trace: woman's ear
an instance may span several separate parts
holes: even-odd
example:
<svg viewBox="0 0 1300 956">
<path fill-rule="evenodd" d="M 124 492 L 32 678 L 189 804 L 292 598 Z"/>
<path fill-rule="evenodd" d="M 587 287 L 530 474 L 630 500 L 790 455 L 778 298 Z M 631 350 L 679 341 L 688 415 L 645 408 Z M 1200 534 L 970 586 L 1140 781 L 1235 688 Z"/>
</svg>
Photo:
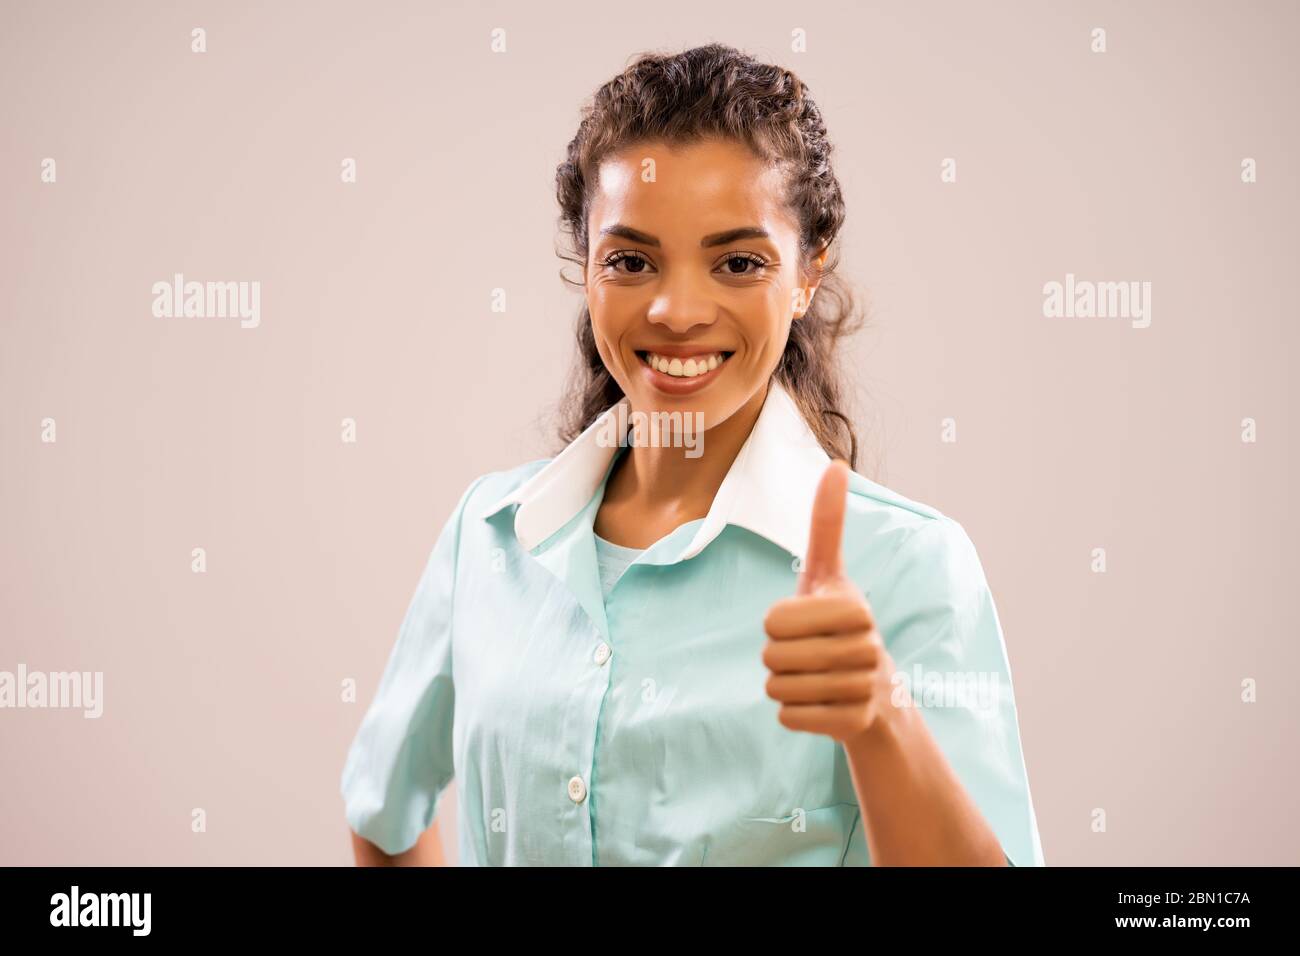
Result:
<svg viewBox="0 0 1300 956">
<path fill-rule="evenodd" d="M 803 317 L 811 306 L 814 295 L 821 282 L 822 273 L 828 253 L 828 245 L 813 259 L 814 269 L 814 277 L 809 281 L 793 290 L 792 295 L 793 319 L 797 320 Z"/>
</svg>

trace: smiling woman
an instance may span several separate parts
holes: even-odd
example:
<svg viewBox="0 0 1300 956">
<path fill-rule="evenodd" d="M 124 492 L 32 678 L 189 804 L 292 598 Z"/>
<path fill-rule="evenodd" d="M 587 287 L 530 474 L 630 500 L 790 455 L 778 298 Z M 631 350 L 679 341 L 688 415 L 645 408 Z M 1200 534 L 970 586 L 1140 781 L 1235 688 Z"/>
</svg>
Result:
<svg viewBox="0 0 1300 956">
<path fill-rule="evenodd" d="M 462 864 L 694 865 L 1042 864 L 1042 853 L 1023 760 L 1005 643 L 981 564 L 960 523 L 851 471 L 858 445 L 842 405 L 835 346 L 860 320 L 831 269 L 844 211 L 825 126 L 806 86 L 792 73 L 717 44 L 667 56 L 645 55 L 597 91 L 557 173 L 557 193 L 585 298 L 578 325 L 579 372 L 556 456 L 479 477 L 466 489 L 437 538 L 373 701 L 349 753 L 341 784 L 360 862 L 422 862 L 440 797 L 454 778 L 460 794 L 458 845 Z M 909 673 L 982 677 L 992 690 L 983 701 L 911 696 L 898 679 Z M 688 448 L 627 426 L 637 422 L 698 423 L 700 442 Z"/>
<path fill-rule="evenodd" d="M 561 219 L 584 277 L 586 303 L 577 320 L 580 385 L 570 395 L 560 437 L 567 445 L 605 409 L 630 392 L 624 351 L 610 341 L 631 312 L 651 324 L 628 335 L 632 350 L 685 360 L 700 351 L 739 352 L 745 369 L 712 404 L 710 419 L 720 422 L 736 412 L 735 393 L 766 373 L 787 387 L 824 447 L 855 465 L 858 443 L 842 406 L 842 390 L 833 358 L 835 343 L 864 322 L 847 287 L 835 275 L 834 243 L 846 218 L 843 197 L 830 163 L 832 146 L 819 110 L 804 85 L 789 71 L 759 63 L 730 48 L 712 44 L 674 56 L 644 56 L 594 95 L 556 176 Z M 718 311 L 746 319 L 716 328 Z M 650 386 L 671 395 L 684 393 L 652 378 Z M 711 297 L 699 296 L 697 282 L 707 283 Z M 752 406 L 742 418 L 752 424 L 758 410 Z"/>
</svg>

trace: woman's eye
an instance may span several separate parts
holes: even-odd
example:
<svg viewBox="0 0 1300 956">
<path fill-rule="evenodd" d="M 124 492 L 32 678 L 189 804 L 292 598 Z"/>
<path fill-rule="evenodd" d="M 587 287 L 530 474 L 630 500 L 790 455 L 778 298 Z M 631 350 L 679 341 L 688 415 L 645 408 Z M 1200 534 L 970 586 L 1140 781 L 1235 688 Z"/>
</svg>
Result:
<svg viewBox="0 0 1300 956">
<path fill-rule="evenodd" d="M 727 274 L 741 276 L 758 274 L 767 265 L 766 261 L 757 255 L 745 254 L 736 254 L 727 257 L 723 262 L 722 267 Z"/>
<path fill-rule="evenodd" d="M 638 254 L 630 252 L 616 252 L 607 257 L 603 262 L 603 264 L 616 270 L 618 265 L 625 262 L 627 266 L 625 274 L 636 275 L 644 273 L 649 264 L 648 260 Z"/>
</svg>

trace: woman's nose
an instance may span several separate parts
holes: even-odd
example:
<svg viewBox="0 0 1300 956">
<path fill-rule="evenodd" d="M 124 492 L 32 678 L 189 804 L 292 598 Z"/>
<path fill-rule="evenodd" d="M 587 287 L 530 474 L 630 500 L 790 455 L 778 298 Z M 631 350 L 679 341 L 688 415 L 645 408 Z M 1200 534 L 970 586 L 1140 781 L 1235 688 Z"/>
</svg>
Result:
<svg viewBox="0 0 1300 956">
<path fill-rule="evenodd" d="M 651 323 L 660 325 L 675 334 L 682 334 L 697 326 L 711 325 L 716 320 L 717 306 L 708 290 L 707 280 L 691 275 L 688 270 L 677 270 L 677 276 L 666 277 L 650 305 L 647 317 Z"/>
</svg>

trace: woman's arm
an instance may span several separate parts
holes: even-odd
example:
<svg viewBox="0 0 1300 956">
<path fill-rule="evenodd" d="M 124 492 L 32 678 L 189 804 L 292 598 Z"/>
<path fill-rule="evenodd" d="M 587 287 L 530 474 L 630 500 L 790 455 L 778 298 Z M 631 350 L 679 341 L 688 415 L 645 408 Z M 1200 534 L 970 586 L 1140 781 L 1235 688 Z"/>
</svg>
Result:
<svg viewBox="0 0 1300 956">
<path fill-rule="evenodd" d="M 446 866 L 436 819 L 420 836 L 411 848 L 397 855 L 389 855 L 371 842 L 353 832 L 351 833 L 354 855 L 357 866 Z"/>
<path fill-rule="evenodd" d="M 1000 866 L 1008 863 L 999 842 L 942 752 L 917 708 L 906 706 L 886 706 L 862 735 L 844 743 L 862 815 L 870 857 L 875 865 Z"/>
</svg>

